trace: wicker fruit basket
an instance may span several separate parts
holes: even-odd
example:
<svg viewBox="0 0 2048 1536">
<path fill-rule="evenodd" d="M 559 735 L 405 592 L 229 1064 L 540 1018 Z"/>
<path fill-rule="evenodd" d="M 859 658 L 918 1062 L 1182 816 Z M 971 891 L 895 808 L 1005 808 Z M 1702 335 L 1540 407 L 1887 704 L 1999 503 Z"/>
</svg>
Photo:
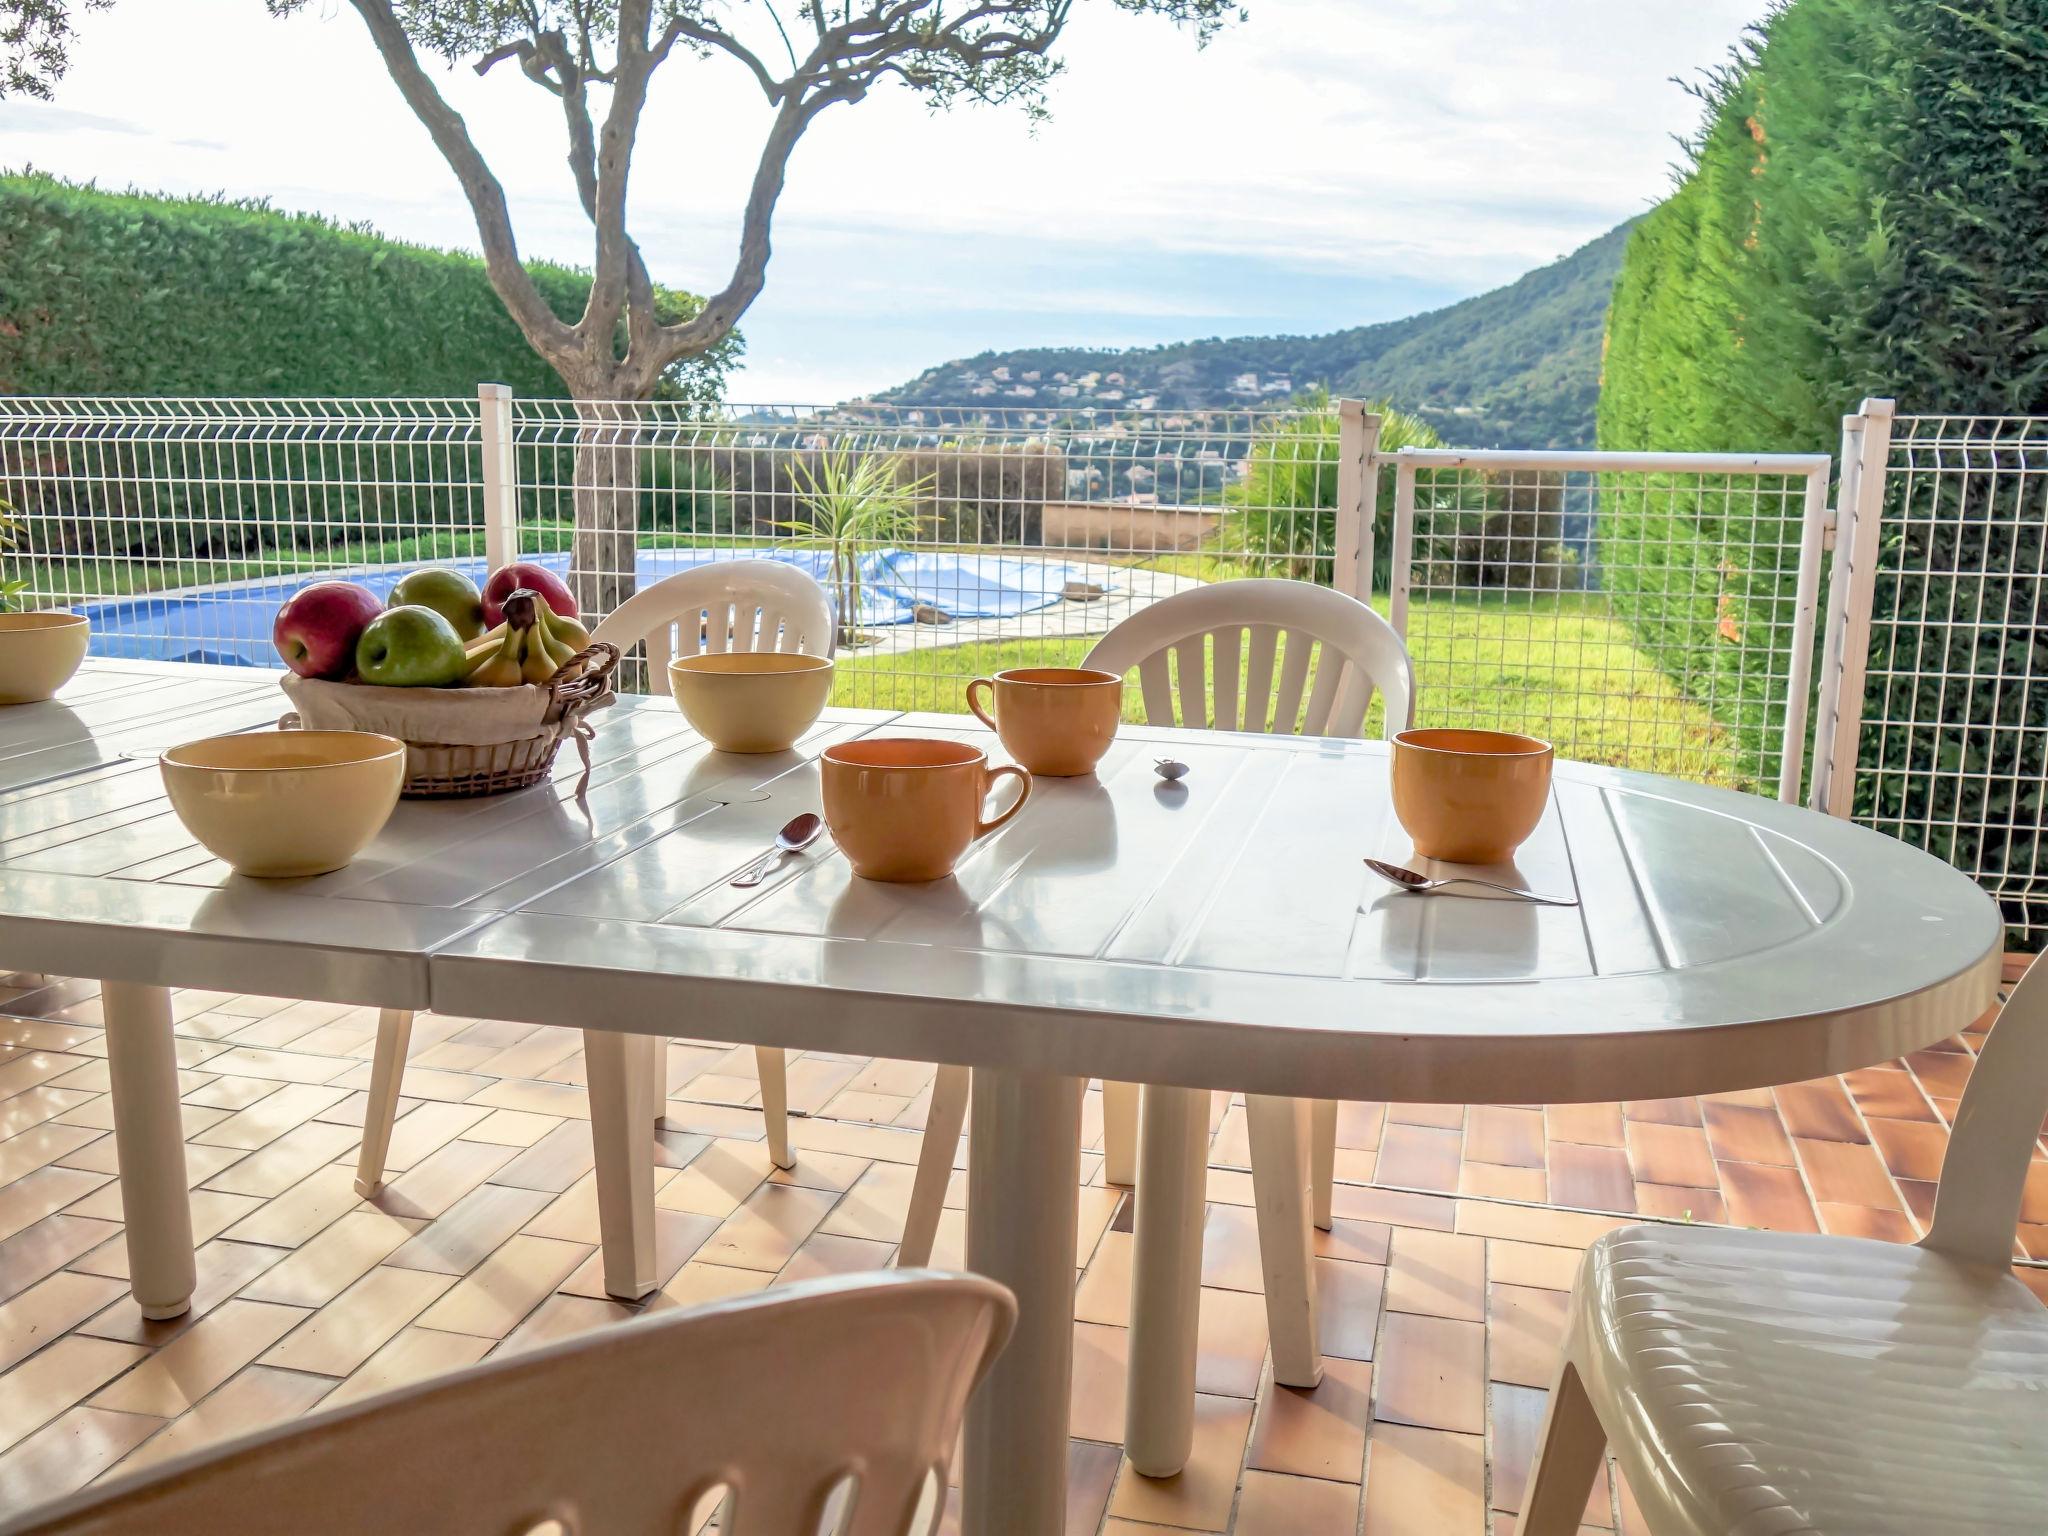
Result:
<svg viewBox="0 0 2048 1536">
<path fill-rule="evenodd" d="M 599 641 L 581 651 L 546 683 L 504 688 L 396 688 L 286 676 L 282 684 L 295 709 L 280 721 L 281 728 L 375 731 L 402 739 L 408 747 L 403 795 L 412 798 L 454 798 L 487 796 L 527 787 L 548 777 L 563 741 L 574 740 L 589 772 L 590 714 L 616 701 L 609 681 L 621 655 L 616 647 Z"/>
</svg>

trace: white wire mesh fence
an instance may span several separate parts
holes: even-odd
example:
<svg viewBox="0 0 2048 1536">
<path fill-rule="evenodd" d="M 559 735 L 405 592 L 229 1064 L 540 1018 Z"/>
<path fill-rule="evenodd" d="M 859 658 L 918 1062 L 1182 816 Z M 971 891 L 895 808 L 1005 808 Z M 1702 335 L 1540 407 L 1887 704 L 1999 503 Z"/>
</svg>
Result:
<svg viewBox="0 0 2048 1536">
<path fill-rule="evenodd" d="M 1395 454 L 1392 616 L 1417 659 L 1418 723 L 1513 729 L 1551 740 L 1562 754 L 1796 798 L 1801 785 L 1831 459 L 1824 455 L 1653 454 L 1408 450 Z"/>
<path fill-rule="evenodd" d="M 28 607 L 77 607 L 91 613 L 98 654 L 276 665 L 269 641 L 271 614 L 300 580 L 340 570 L 371 572 L 481 554 L 478 419 L 474 400 L 0 398 L 0 493 L 23 523 L 8 575 L 26 584 L 17 601 Z"/>
<path fill-rule="evenodd" d="M 2048 833 L 2043 830 L 2048 781 L 2048 417 L 1892 416 L 1888 401 L 1870 401 L 1845 427 L 1844 481 L 1868 487 L 1839 594 L 1844 642 L 1828 683 L 1841 694 L 1827 807 L 1932 851 L 1977 879 L 2001 903 L 2015 947 L 2038 950 L 2048 939 Z"/>
</svg>

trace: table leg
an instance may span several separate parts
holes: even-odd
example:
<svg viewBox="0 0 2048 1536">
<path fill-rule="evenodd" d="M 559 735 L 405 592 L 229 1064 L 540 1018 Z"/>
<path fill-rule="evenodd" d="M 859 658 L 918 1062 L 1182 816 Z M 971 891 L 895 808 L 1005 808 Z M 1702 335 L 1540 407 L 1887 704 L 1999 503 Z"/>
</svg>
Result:
<svg viewBox="0 0 2048 1536">
<path fill-rule="evenodd" d="M 1282 1385 L 1311 1390 L 1321 1378 L 1311 1224 L 1310 1107 L 1298 1099 L 1246 1094 L 1246 1105 L 1256 1214 L 1275 1381 Z"/>
<path fill-rule="evenodd" d="M 169 990 L 163 987 L 111 981 L 101 984 L 131 1290 L 145 1319 L 167 1319 L 189 1311 L 196 1275 Z"/>
<path fill-rule="evenodd" d="M 583 1033 L 599 1213 L 605 1289 L 612 1296 L 635 1301 L 653 1291 L 657 1284 L 654 1234 L 652 1132 L 647 1120 L 646 1078 L 654 1069 L 655 1037 L 587 1028 Z"/>
<path fill-rule="evenodd" d="M 383 1185 L 386 1157 L 396 1115 L 414 1016 L 411 1010 L 381 1009 L 365 1113 L 364 1130 L 354 1188 L 363 1198 L 373 1198 Z"/>
<path fill-rule="evenodd" d="M 963 1536 L 1053 1536 L 1065 1527 L 1082 1082 L 1068 1077 L 977 1068 L 973 1073 L 967 1262 L 970 1269 L 1007 1285 L 1018 1297 L 1017 1329 L 968 1406 L 962 1468 Z"/>
<path fill-rule="evenodd" d="M 1149 1085 L 1143 1087 L 1135 1215 L 1125 1448 L 1136 1472 L 1162 1478 L 1181 1472 L 1192 1445 L 1210 1099 L 1209 1091 Z"/>
</svg>

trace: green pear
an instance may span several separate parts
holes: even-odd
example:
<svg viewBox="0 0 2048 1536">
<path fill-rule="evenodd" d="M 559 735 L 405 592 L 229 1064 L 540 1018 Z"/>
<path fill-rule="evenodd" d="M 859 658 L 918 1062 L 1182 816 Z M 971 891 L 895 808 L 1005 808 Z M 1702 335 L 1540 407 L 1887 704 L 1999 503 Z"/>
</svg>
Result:
<svg viewBox="0 0 2048 1536">
<path fill-rule="evenodd" d="M 356 648 L 356 669 L 363 682 L 385 686 L 422 687 L 450 686 L 460 681 L 468 668 L 463 642 L 447 619 L 431 608 L 412 604 L 388 609 L 365 628 Z"/>
<path fill-rule="evenodd" d="M 486 629 L 482 597 L 475 583 L 457 569 L 431 566 L 410 573 L 393 588 L 389 601 L 389 607 L 419 606 L 431 609 L 446 619 L 463 642 L 479 637 Z"/>
</svg>

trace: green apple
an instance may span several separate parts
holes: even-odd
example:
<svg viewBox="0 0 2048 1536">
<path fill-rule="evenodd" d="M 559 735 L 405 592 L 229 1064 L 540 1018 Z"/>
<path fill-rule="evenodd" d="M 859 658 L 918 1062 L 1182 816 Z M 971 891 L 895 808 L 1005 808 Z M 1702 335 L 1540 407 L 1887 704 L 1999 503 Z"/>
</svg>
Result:
<svg viewBox="0 0 2048 1536">
<path fill-rule="evenodd" d="M 477 586 L 459 570 L 448 568 L 423 568 L 407 575 L 392 590 L 389 600 L 390 607 L 419 606 L 434 610 L 447 620 L 461 640 L 466 642 L 480 636 L 486 628 L 482 598 Z"/>
<path fill-rule="evenodd" d="M 443 614 L 422 605 L 392 607 L 370 622 L 361 635 L 356 650 L 356 669 L 363 682 L 386 686 L 423 687 L 450 686 L 460 681 L 466 670 L 465 645 Z"/>
</svg>

